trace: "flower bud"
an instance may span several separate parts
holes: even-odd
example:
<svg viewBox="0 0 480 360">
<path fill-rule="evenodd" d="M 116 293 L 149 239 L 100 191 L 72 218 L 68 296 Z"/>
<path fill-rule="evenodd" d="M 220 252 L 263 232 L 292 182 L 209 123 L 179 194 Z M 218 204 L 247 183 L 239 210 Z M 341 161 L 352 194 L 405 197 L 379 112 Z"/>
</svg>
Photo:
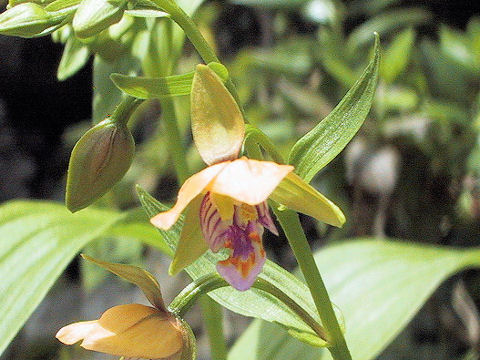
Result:
<svg viewBox="0 0 480 360">
<path fill-rule="evenodd" d="M 32 37 L 57 24 L 59 20 L 54 18 L 40 6 L 34 3 L 23 3 L 10 8 L 1 14 L 0 15 L 0 35 L 6 35 L 24 37 Z"/>
<path fill-rule="evenodd" d="M 111 1 L 105 0 L 83 0 L 75 14 L 72 24 L 76 37 L 83 39 L 91 37 L 106 29 L 110 26 L 118 22 L 122 19 L 127 2 L 124 0 Z"/>
<path fill-rule="evenodd" d="M 184 322 L 177 318 L 173 314 L 148 306 L 137 304 L 119 305 L 109 309 L 97 320 L 80 322 L 68 325 L 59 330 L 56 336 L 63 344 L 71 345 L 82 340 L 81 346 L 88 350 L 130 358 L 167 359 L 180 359 L 184 350 L 187 336 Z"/>
<path fill-rule="evenodd" d="M 107 118 L 85 133 L 75 146 L 71 155 L 68 172 L 66 195 L 66 207 L 73 212 L 83 209 L 105 194 L 109 190 L 121 179 L 130 167 L 135 151 L 135 144 L 132 136 L 126 125 L 114 122 Z"/>
</svg>

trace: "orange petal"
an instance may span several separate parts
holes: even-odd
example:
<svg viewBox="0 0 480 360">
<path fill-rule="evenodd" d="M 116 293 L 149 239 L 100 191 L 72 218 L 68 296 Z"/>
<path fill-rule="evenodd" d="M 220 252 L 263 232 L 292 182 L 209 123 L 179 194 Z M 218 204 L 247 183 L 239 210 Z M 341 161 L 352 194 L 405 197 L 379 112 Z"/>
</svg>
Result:
<svg viewBox="0 0 480 360">
<path fill-rule="evenodd" d="M 81 346 L 86 349 L 119 356 L 159 359 L 168 357 L 181 351 L 183 347 L 183 340 L 181 328 L 177 325 L 177 321 L 171 315 L 154 308 L 138 304 L 127 304 L 113 307 L 105 312 L 99 320 L 71 324 L 61 329 L 56 335 L 59 340 L 69 345 L 83 339 Z"/>
<path fill-rule="evenodd" d="M 176 204 L 169 210 L 158 214 L 150 220 L 153 225 L 163 230 L 167 230 L 176 222 L 183 211 L 192 200 L 201 193 L 202 193 L 209 184 L 230 162 L 226 161 L 209 167 L 205 169 L 187 179 L 179 191 Z"/>
<path fill-rule="evenodd" d="M 243 157 L 232 162 L 225 167 L 208 187 L 207 190 L 219 194 L 228 196 L 238 201 L 252 205 L 256 205 L 261 203 L 266 200 L 286 175 L 293 171 L 293 166 L 287 165 L 280 165 L 274 162 L 253 160 Z"/>
</svg>

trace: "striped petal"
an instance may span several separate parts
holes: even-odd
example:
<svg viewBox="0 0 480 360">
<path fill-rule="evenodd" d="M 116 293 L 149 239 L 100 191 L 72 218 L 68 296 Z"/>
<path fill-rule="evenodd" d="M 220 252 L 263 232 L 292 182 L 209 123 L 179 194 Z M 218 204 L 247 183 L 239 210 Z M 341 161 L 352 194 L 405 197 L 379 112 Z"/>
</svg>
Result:
<svg viewBox="0 0 480 360">
<path fill-rule="evenodd" d="M 213 252 L 218 252 L 223 247 L 226 236 L 232 223 L 232 220 L 222 220 L 220 213 L 212 200 L 211 193 L 207 193 L 203 199 L 199 213 L 201 227 L 204 239 Z"/>
<path fill-rule="evenodd" d="M 240 291 L 244 291 L 250 288 L 261 271 L 266 260 L 266 255 L 262 243 L 263 226 L 251 221 L 245 230 L 238 227 L 232 227 L 230 236 L 225 243 L 225 247 L 232 249 L 231 256 L 227 259 L 217 263 L 217 270 L 221 276 L 235 288 Z"/>
<path fill-rule="evenodd" d="M 266 201 L 258 205 L 256 205 L 257 215 L 258 213 L 258 222 L 266 228 L 275 235 L 278 236 L 279 234 L 277 229 L 271 217 L 268 205 Z"/>
</svg>

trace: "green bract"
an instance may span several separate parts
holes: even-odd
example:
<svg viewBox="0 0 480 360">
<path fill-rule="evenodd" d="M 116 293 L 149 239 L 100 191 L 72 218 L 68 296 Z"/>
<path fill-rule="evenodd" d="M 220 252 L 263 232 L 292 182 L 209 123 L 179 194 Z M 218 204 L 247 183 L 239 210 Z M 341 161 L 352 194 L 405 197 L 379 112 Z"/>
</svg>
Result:
<svg viewBox="0 0 480 360">
<path fill-rule="evenodd" d="M 69 164 L 66 194 L 66 205 L 70 211 L 74 212 L 85 208 L 103 195 L 124 176 L 132 162 L 135 150 L 135 144 L 132 136 L 126 125 L 113 122 L 106 119 L 88 131 L 77 143 L 73 149 Z"/>
</svg>

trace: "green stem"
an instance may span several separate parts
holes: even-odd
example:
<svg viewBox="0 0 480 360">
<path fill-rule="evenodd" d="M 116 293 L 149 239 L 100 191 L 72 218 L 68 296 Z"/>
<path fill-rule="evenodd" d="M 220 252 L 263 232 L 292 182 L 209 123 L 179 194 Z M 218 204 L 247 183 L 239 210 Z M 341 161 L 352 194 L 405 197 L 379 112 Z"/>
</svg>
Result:
<svg viewBox="0 0 480 360">
<path fill-rule="evenodd" d="M 199 54 L 206 63 L 215 62 L 221 63 L 214 50 L 210 46 L 198 29 L 194 22 L 174 1 L 168 0 L 153 0 L 157 5 L 170 14 L 171 18 L 179 25 L 196 49 Z M 245 115 L 244 110 L 234 84 L 231 79 L 228 79 L 225 85 L 235 99 L 243 115 Z"/>
<path fill-rule="evenodd" d="M 200 300 L 204 322 L 208 336 L 210 347 L 211 360 L 226 360 L 228 354 L 223 328 L 223 314 L 221 306 L 208 296 L 202 296 Z"/>
<path fill-rule="evenodd" d="M 169 306 L 169 310 L 178 316 L 183 317 L 187 311 L 191 308 L 197 299 L 208 292 L 224 287 L 230 286 L 227 282 L 216 273 L 212 273 L 204 276 L 191 283 L 181 291 Z M 269 282 L 260 277 L 255 280 L 252 288 L 261 290 L 274 296 L 290 308 L 295 313 L 323 340 L 327 341 L 327 336 L 322 326 L 307 312 L 291 298 L 289 296 Z"/>
<path fill-rule="evenodd" d="M 267 136 L 259 129 L 252 125 L 246 124 L 246 130 L 245 145 L 248 149 L 252 144 L 258 144 L 267 151 L 274 161 L 280 164 L 284 164 L 285 160 L 268 136 Z"/>
<path fill-rule="evenodd" d="M 323 325 L 327 332 L 329 345 L 328 349 L 335 360 L 352 360 L 351 356 L 341 329 L 337 319 L 327 291 L 314 259 L 312 252 L 300 223 L 297 213 L 291 210 L 285 209 L 279 210 L 278 206 L 274 206 L 274 211 L 283 229 L 296 258 L 309 288 Z"/>
<path fill-rule="evenodd" d="M 172 158 L 176 172 L 179 184 L 183 184 L 185 180 L 190 176 L 189 172 L 186 157 L 185 149 L 181 135 L 177 124 L 176 115 L 174 104 L 172 99 L 166 98 L 161 100 L 162 110 L 162 119 L 165 127 L 166 137 L 169 153 Z"/>
<path fill-rule="evenodd" d="M 144 100 L 135 98 L 130 96 L 125 96 L 122 100 L 117 106 L 112 115 L 110 119 L 113 122 L 123 125 L 127 125 L 127 124 L 133 113 L 136 109 Z"/>
</svg>

